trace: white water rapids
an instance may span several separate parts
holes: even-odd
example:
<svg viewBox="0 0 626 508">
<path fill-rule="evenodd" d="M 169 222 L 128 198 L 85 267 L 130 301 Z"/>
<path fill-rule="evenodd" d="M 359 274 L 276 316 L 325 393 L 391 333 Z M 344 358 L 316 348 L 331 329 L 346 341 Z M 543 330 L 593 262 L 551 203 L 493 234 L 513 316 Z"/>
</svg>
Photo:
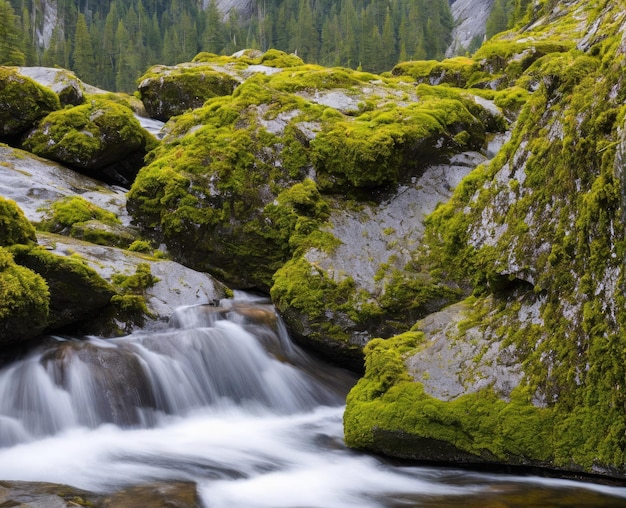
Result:
<svg viewBox="0 0 626 508">
<path fill-rule="evenodd" d="M 626 489 L 558 480 L 475 473 L 450 469 L 404 466 L 346 449 L 342 440 L 343 400 L 355 378 L 342 371 L 319 363 L 293 345 L 269 304 L 227 302 L 225 307 L 194 307 L 178 310 L 168 328 L 110 340 L 53 338 L 47 344 L 0 369 L 0 479 L 57 482 L 97 492 L 108 492 L 127 486 L 161 480 L 194 480 L 205 508 L 346 508 L 436 506 L 626 506 Z"/>
</svg>

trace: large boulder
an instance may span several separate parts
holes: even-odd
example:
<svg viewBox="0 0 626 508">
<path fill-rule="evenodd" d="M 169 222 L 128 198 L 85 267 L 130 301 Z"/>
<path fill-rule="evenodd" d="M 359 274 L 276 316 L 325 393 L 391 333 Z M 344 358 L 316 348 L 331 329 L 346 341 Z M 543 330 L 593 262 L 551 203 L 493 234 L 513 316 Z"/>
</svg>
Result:
<svg viewBox="0 0 626 508">
<path fill-rule="evenodd" d="M 0 155 L 4 163 L 0 166 L 0 195 L 10 196 L 11 200 L 0 198 L 0 238 L 4 241 L 2 279 L 3 297 L 0 302 L 3 341 L 14 343 L 35 337 L 44 332 L 62 328 L 88 334 L 98 333 L 103 336 L 115 336 L 129 331 L 142 324 L 164 322 L 181 305 L 212 303 L 230 294 L 226 287 L 211 277 L 184 267 L 167 259 L 146 241 L 135 240 L 124 250 L 111 246 L 117 245 L 125 232 L 136 232 L 131 228 L 123 191 L 22 151 L 0 145 Z M 120 230 L 110 236 L 102 232 L 111 223 Z M 53 230 L 58 233 L 35 232 L 33 224 Z M 59 234 L 90 238 L 92 243 Z M 23 212 L 16 204 L 23 204 Z"/>
<path fill-rule="evenodd" d="M 82 82 L 71 72 L 65 69 L 40 67 L 20 67 L 17 70 L 20 75 L 28 77 L 43 86 L 48 88 L 57 94 L 62 106 L 83 104 L 85 97 L 85 88 Z"/>
<path fill-rule="evenodd" d="M 350 394 L 344 419 L 347 444 L 400 457 L 434 461 L 538 466 L 569 473 L 626 478 L 625 422 L 626 324 L 624 320 L 625 164 L 624 82 L 621 65 L 626 55 L 626 24 L 618 6 L 611 4 L 601 11 L 587 10 L 583 2 L 572 1 L 541 12 L 547 18 L 537 19 L 519 36 L 519 47 L 537 43 L 538 51 L 510 52 L 516 41 L 502 41 L 500 58 L 495 58 L 498 39 L 489 44 L 492 60 L 532 92 L 522 110 L 510 141 L 490 165 L 477 168 L 460 183 L 451 200 L 429 216 L 425 247 L 416 262 L 427 262 L 449 280 L 472 282 L 473 298 L 416 324 L 412 331 L 386 341 L 373 341 L 366 347 L 366 374 Z M 551 46 L 554 51 L 534 59 Z M 533 63 L 519 58 L 523 52 Z"/>
<path fill-rule="evenodd" d="M 23 143 L 25 149 L 37 155 L 59 162 L 103 181 L 128 187 L 132 182 L 148 150 L 157 142 L 140 124 L 130 108 L 120 103 L 97 96 L 84 104 L 53 112 L 41 120 L 36 128 L 27 135 Z"/>
<path fill-rule="evenodd" d="M 51 90 L 37 83 L 28 77 L 19 74 L 15 68 L 0 67 L 0 139 L 12 139 L 20 135 L 35 125 L 37 121 L 53 111 L 57 110 L 61 107 L 58 96 Z"/>
<path fill-rule="evenodd" d="M 443 287 L 425 273 L 406 292 L 403 288 L 413 270 L 404 270 L 422 231 L 419 224 L 440 198 L 445 200 L 460 177 L 486 158 L 490 141 L 506 124 L 500 111 L 488 100 L 449 87 L 415 86 L 404 78 L 384 77 L 350 70 L 298 65 L 284 69 L 269 66 L 280 62 L 294 64 L 285 55 L 265 54 L 255 64 L 236 59 L 220 61 L 223 68 L 237 69 L 242 82 L 232 95 L 208 100 L 202 107 L 169 120 L 162 146 L 151 154 L 151 163 L 140 172 L 129 194 L 128 208 L 138 225 L 157 242 L 164 242 L 175 258 L 194 268 L 209 271 L 238 287 L 270 290 L 275 303 L 298 338 L 337 358 L 354 364 L 361 362 L 361 346 L 374 335 L 406 329 L 410 320 L 459 297 L 458 291 Z M 366 241 L 355 241 L 354 228 L 369 220 L 377 222 L 361 234 L 376 237 L 370 250 Z M 344 252 L 358 244 L 364 254 L 356 264 Z M 419 189 L 433 186 L 437 199 L 425 198 Z M 405 210 L 411 198 L 423 200 L 426 205 Z M 366 280 L 364 274 L 377 274 L 378 285 Z M 386 309 L 395 309 L 393 319 L 385 318 Z M 416 312 L 401 312 L 403 304 Z"/>
<path fill-rule="evenodd" d="M 141 99 L 150 117 L 163 121 L 167 120 L 171 117 L 202 106 L 206 100 L 218 96 L 230 95 L 239 82 L 232 76 L 201 64 L 187 64 L 174 67 L 158 66 L 151 67 L 141 79 L 138 87 Z"/>
</svg>

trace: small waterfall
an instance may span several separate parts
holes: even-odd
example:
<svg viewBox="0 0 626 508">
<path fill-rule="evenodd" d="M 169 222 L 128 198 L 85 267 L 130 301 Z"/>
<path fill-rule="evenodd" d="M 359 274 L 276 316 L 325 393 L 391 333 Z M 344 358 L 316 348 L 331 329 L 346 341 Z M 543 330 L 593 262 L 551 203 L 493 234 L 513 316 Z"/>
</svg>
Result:
<svg viewBox="0 0 626 508">
<path fill-rule="evenodd" d="M 107 340 L 92 337 L 81 340 L 56 337 L 21 360 L 0 371 L 0 446 L 8 446 L 54 434 L 66 429 L 78 427 L 94 428 L 104 424 L 133 428 L 152 427 L 168 415 L 183 415 L 200 408 L 210 408 L 217 413 L 236 406 L 251 412 L 269 412 L 273 414 L 292 414 L 310 410 L 321 405 L 341 405 L 351 378 L 347 374 L 330 381 L 316 375 L 317 366 L 292 343 L 271 305 L 247 301 L 225 301 L 222 306 L 196 306 L 179 309 L 172 317 L 168 328 L 157 332 L 133 334 L 125 337 Z"/>
<path fill-rule="evenodd" d="M 138 333 L 115 339 L 53 337 L 32 352 L 0 368 L 0 479 L 60 483 L 100 493 L 115 492 L 121 488 L 157 482 L 186 481 L 195 483 L 203 508 L 397 508 L 411 506 L 587 506 L 622 507 L 626 501 L 626 489 L 534 478 L 490 475 L 455 470 L 398 465 L 344 448 L 342 423 L 345 395 L 355 379 L 346 372 L 320 363 L 292 344 L 272 306 L 249 296 L 232 299 L 218 305 L 180 308 L 162 330 Z"/>
</svg>

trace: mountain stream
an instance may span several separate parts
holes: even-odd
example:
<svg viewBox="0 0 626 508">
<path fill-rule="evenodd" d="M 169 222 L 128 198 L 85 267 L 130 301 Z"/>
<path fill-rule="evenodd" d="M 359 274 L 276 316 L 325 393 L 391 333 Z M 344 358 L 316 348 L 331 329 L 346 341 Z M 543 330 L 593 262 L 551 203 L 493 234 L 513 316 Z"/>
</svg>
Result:
<svg viewBox="0 0 626 508">
<path fill-rule="evenodd" d="M 57 482 L 96 492 L 109 492 L 127 486 L 156 481 L 194 480 L 205 508 L 356 508 L 534 506 L 626 506 L 626 489 L 538 477 L 501 475 L 448 468 L 422 467 L 400 464 L 345 448 L 342 439 L 342 416 L 346 394 L 356 379 L 351 374 L 319 362 L 293 344 L 270 304 L 249 298 L 224 301 L 221 305 L 180 308 L 162 329 L 141 331 L 118 339 L 51 337 L 42 345 L 5 364 L 0 370 L 0 479 Z"/>
</svg>

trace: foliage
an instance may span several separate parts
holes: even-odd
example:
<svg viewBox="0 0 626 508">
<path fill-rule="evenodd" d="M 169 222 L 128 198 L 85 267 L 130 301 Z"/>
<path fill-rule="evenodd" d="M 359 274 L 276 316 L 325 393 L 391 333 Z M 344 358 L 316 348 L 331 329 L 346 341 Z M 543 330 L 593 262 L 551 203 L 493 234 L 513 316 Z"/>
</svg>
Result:
<svg viewBox="0 0 626 508">
<path fill-rule="evenodd" d="M 24 53 L 24 48 L 19 21 L 10 3 L 6 0 L 0 0 L 0 65 L 13 65 L 17 66 L 24 65 L 26 61 L 26 57 Z"/>
</svg>

